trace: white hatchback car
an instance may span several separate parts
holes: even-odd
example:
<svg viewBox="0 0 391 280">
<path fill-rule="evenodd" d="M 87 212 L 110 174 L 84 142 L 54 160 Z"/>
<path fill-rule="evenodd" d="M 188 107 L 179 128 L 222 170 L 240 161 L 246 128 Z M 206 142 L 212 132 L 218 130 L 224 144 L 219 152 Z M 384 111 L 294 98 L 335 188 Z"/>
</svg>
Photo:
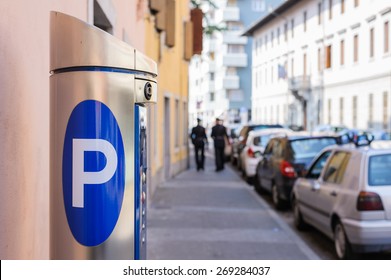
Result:
<svg viewBox="0 0 391 280">
<path fill-rule="evenodd" d="M 269 128 L 271 129 L 256 130 L 250 131 L 247 140 L 246 144 L 244 148 L 240 154 L 240 161 L 241 165 L 240 168 L 242 171 L 244 178 L 249 181 L 256 175 L 256 168 L 258 164 L 261 159 L 261 156 L 270 138 L 275 135 L 288 134 L 293 131 L 289 129 L 279 128 Z"/>
<path fill-rule="evenodd" d="M 298 229 L 303 229 L 306 224 L 310 224 L 334 240 L 336 254 L 341 259 L 351 258 L 356 253 L 379 252 L 391 250 L 391 141 L 376 141 L 360 147 L 352 144 L 341 146 L 332 146 L 324 149 L 313 162 L 304 178 L 299 178 L 294 185 L 292 195 L 292 203 L 295 224 Z"/>
</svg>

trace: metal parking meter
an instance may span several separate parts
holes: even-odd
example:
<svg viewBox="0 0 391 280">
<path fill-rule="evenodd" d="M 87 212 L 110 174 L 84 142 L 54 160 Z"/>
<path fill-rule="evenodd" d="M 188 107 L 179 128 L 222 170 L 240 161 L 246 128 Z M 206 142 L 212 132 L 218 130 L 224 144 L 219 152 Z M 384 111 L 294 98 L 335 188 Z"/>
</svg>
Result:
<svg viewBox="0 0 391 280">
<path fill-rule="evenodd" d="M 76 18 L 57 12 L 51 12 L 50 69 L 51 142 L 50 237 L 50 255 L 52 259 L 146 259 L 146 241 L 147 141 L 147 126 L 146 105 L 157 102 L 157 64 L 135 49 L 107 33 Z"/>
</svg>

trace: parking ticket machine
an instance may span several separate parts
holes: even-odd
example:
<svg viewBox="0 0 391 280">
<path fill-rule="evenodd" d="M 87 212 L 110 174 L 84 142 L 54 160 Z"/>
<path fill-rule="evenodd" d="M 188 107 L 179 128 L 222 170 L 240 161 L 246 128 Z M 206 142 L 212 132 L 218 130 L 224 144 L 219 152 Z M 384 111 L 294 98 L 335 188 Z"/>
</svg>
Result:
<svg viewBox="0 0 391 280">
<path fill-rule="evenodd" d="M 51 113 L 50 152 L 51 163 L 50 194 L 50 257 L 54 259 L 146 259 L 146 203 L 147 179 L 147 105 L 157 102 L 157 68 L 156 63 L 135 49 L 107 33 L 76 18 L 57 12 L 51 12 L 50 47 L 50 109 Z"/>
</svg>

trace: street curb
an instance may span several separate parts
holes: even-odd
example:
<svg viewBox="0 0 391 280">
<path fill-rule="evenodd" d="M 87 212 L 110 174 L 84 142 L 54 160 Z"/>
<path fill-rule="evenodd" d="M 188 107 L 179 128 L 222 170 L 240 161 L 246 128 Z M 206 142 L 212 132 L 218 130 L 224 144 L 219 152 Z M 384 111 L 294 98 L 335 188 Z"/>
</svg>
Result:
<svg viewBox="0 0 391 280">
<path fill-rule="evenodd" d="M 264 200 L 263 198 L 258 195 L 255 191 L 253 187 L 251 188 L 247 188 L 247 190 L 255 199 L 261 203 L 267 212 L 273 219 L 288 235 L 299 247 L 304 254 L 310 259 L 308 260 L 322 260 L 294 231 L 288 226 L 286 222 L 281 219 L 274 211 Z M 231 165 L 229 168 L 233 169 L 232 168 Z"/>
</svg>

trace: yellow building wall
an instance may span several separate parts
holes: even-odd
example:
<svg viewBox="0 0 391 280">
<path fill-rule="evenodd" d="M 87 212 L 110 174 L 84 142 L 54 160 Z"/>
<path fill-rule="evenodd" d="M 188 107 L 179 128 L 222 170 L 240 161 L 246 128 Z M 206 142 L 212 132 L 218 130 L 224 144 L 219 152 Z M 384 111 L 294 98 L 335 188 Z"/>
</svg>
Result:
<svg viewBox="0 0 391 280">
<path fill-rule="evenodd" d="M 151 110 L 150 119 L 150 162 L 149 166 L 152 177 L 153 185 L 156 185 L 159 181 L 167 179 L 167 168 L 169 169 L 168 176 L 173 176 L 187 168 L 188 152 L 187 137 L 188 139 L 187 125 L 188 105 L 188 62 L 184 60 L 184 22 L 190 18 L 190 9 L 189 1 L 176 1 L 175 34 L 175 46 L 170 48 L 165 45 L 164 38 L 165 34 L 157 32 L 155 28 L 155 16 L 149 15 L 145 18 L 146 26 L 146 39 L 145 50 L 146 54 L 158 63 L 158 104 Z M 169 98 L 170 102 L 170 132 L 165 127 L 165 97 Z M 170 159 L 169 166 L 165 166 L 165 141 L 166 133 L 170 133 Z M 179 108 L 176 108 L 176 100 L 179 104 Z M 178 133 L 179 138 L 176 145 L 176 138 Z"/>
</svg>

